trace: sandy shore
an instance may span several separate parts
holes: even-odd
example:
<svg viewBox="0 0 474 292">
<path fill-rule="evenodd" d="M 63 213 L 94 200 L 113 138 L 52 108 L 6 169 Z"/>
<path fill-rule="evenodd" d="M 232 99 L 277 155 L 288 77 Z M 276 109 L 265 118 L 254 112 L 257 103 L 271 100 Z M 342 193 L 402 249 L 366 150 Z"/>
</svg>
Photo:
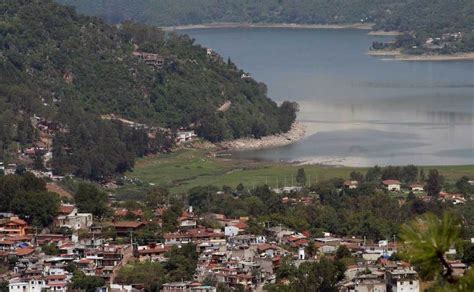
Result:
<svg viewBox="0 0 474 292">
<path fill-rule="evenodd" d="M 266 23 L 207 23 L 209 24 L 187 25 L 171 26 L 165 27 L 161 27 L 163 30 L 168 31 L 180 30 L 197 29 L 224 28 L 283 28 L 306 29 L 356 29 L 369 30 L 373 28 L 373 24 L 369 23 L 364 24 L 360 23 L 353 24 L 335 25 L 308 24 L 302 24 L 284 23 L 280 24 Z"/>
<path fill-rule="evenodd" d="M 262 137 L 261 139 L 247 138 L 238 139 L 229 141 L 225 141 L 218 143 L 217 147 L 229 150 L 249 150 L 271 148 L 283 146 L 291 144 L 297 142 L 305 137 L 305 128 L 300 122 L 295 122 L 287 133 L 280 134 Z"/>
<path fill-rule="evenodd" d="M 367 55 L 373 56 L 384 57 L 389 57 L 389 56 L 393 57 L 402 55 L 400 51 L 398 50 L 371 50 L 367 52 Z"/>
<path fill-rule="evenodd" d="M 388 57 L 381 60 L 411 61 L 457 61 L 474 60 L 474 52 L 470 53 L 463 53 L 447 55 L 410 55 L 401 53 L 399 50 L 372 50 L 366 53 L 371 56 L 380 57 Z"/>
<path fill-rule="evenodd" d="M 369 35 L 378 36 L 396 36 L 401 35 L 401 32 L 395 31 L 372 31 L 368 33 Z"/>
<path fill-rule="evenodd" d="M 408 55 L 402 54 L 395 57 L 395 60 L 406 61 L 458 61 L 473 60 L 474 62 L 474 52 L 472 53 L 463 53 L 447 55 L 419 55 L 421 56 L 413 55 Z"/>
</svg>

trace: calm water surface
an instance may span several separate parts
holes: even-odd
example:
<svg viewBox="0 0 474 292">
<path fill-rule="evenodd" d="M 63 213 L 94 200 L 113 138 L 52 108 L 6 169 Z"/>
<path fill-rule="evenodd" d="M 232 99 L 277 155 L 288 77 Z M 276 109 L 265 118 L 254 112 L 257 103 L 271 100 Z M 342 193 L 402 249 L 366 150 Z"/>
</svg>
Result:
<svg viewBox="0 0 474 292">
<path fill-rule="evenodd" d="M 278 101 L 288 99 L 296 101 L 300 104 L 299 120 L 307 126 L 307 137 L 299 143 L 274 149 L 234 153 L 235 157 L 350 165 L 356 166 L 417 164 L 422 165 L 474 164 L 474 61 L 448 62 L 403 62 L 378 59 L 365 54 L 372 41 L 387 38 L 369 36 L 362 30 L 318 30 L 258 29 L 209 29 L 184 31 L 203 45 L 212 48 L 226 58 L 230 56 L 233 61 L 256 79 L 268 84 L 269 96 Z"/>
</svg>

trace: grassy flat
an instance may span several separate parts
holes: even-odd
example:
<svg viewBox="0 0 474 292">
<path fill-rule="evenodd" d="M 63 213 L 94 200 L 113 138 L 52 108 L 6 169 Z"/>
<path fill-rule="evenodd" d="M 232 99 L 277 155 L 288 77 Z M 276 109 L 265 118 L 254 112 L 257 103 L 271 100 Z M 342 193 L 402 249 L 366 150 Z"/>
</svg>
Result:
<svg viewBox="0 0 474 292">
<path fill-rule="evenodd" d="M 147 157 L 137 161 L 134 171 L 127 173 L 127 177 L 137 178 L 145 182 L 169 188 L 172 193 L 182 193 L 193 187 L 201 185 L 213 185 L 220 186 L 227 185 L 235 188 L 240 182 L 247 186 L 252 186 L 266 183 L 273 187 L 277 185 L 291 185 L 294 180 L 298 168 L 304 167 L 309 183 L 311 183 L 335 177 L 348 178 L 351 171 L 355 170 L 365 173 L 367 168 L 326 166 L 318 165 L 309 165 L 301 166 L 292 164 L 229 159 L 208 157 L 206 150 L 186 149 L 173 153 Z M 468 166 L 433 166 L 425 167 L 425 174 L 429 168 L 436 168 L 449 180 L 454 180 L 464 175 L 474 175 L 474 165 Z"/>
</svg>

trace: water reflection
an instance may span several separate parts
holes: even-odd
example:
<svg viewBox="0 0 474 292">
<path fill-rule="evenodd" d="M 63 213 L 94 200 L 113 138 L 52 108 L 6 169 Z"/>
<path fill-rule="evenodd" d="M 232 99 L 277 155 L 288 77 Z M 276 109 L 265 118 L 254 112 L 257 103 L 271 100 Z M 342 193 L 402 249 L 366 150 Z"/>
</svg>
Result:
<svg viewBox="0 0 474 292">
<path fill-rule="evenodd" d="M 199 42 L 218 51 L 225 57 L 230 56 L 234 62 L 258 80 L 267 83 L 270 96 L 277 100 L 291 99 L 299 102 L 301 110 L 298 117 L 307 127 L 308 137 L 299 143 L 275 149 L 234 153 L 235 157 L 353 165 L 394 164 L 474 164 L 474 119 L 474 62 L 387 62 L 364 54 L 373 40 L 384 40 L 388 38 L 367 36 L 366 32 L 357 30 L 298 30 L 276 29 L 211 29 L 186 31 Z"/>
</svg>

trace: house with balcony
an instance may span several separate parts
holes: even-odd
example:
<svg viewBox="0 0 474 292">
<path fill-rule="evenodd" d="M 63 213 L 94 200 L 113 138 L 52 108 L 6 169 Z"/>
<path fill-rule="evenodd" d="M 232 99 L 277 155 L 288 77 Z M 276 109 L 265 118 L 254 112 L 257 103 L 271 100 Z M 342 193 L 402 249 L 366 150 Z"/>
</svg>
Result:
<svg viewBox="0 0 474 292">
<path fill-rule="evenodd" d="M 27 234 L 27 230 L 28 226 L 27 222 L 17 217 L 10 217 L 9 219 L 5 220 L 2 222 L 0 222 L 0 234 L 2 234 L 10 236 L 24 236 Z"/>
</svg>

